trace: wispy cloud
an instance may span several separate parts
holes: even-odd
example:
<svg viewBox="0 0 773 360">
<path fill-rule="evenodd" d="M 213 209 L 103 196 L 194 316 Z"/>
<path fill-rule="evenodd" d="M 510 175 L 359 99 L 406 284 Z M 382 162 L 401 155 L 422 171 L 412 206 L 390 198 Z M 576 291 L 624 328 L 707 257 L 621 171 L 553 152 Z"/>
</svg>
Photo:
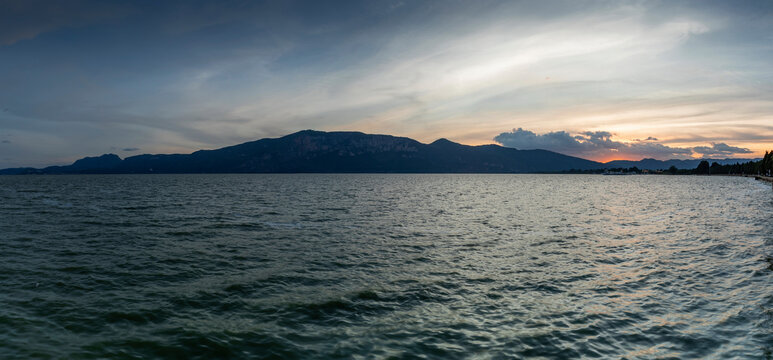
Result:
<svg viewBox="0 0 773 360">
<path fill-rule="evenodd" d="M 131 12 L 131 7 L 124 4 L 99 1 L 70 0 L 66 1 L 26 0 L 22 1 L 4 1 L 0 6 L 0 46 L 11 45 L 23 40 L 32 39 L 41 34 L 63 28 L 76 27 L 117 18 L 125 15 Z"/>
</svg>

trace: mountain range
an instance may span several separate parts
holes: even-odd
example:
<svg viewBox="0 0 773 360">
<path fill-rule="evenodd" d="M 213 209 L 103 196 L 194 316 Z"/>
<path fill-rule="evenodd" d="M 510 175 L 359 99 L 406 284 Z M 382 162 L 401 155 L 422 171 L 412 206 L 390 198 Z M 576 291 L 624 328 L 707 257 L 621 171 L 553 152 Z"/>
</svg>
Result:
<svg viewBox="0 0 773 360">
<path fill-rule="evenodd" d="M 760 160 L 759 158 L 755 159 L 736 159 L 732 158 L 720 159 L 681 159 L 659 160 L 648 158 L 636 161 L 628 160 L 615 160 L 604 163 L 606 168 L 629 168 L 636 167 L 640 169 L 655 170 L 662 170 L 667 169 L 673 166 L 679 169 L 695 169 L 701 161 L 708 161 L 710 164 L 715 162 L 721 165 L 730 165 L 738 163 L 743 163 L 751 161 L 756 161 Z"/>
<path fill-rule="evenodd" d="M 375 135 L 358 132 L 326 132 L 305 130 L 278 138 L 267 138 L 213 150 L 201 150 L 188 154 L 149 154 L 133 156 L 122 159 L 114 154 L 83 158 L 68 166 L 53 166 L 40 169 L 30 168 L 15 168 L 0 170 L 0 174 L 65 174 L 94 173 L 552 173 L 573 170 L 593 170 L 607 168 L 616 168 L 665 169 L 673 165 L 679 168 L 694 168 L 700 160 L 672 160 L 664 161 L 649 159 L 638 161 L 616 161 L 601 163 L 545 150 L 521 150 L 494 145 L 469 146 L 442 139 L 426 144 L 409 138 L 386 135 Z M 733 163 L 747 160 L 725 159 Z"/>
</svg>

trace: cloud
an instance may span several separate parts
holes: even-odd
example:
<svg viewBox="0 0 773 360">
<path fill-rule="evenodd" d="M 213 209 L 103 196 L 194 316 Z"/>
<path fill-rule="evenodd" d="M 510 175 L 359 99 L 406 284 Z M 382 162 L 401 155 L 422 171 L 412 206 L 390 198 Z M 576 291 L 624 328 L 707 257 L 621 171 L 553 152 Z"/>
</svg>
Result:
<svg viewBox="0 0 773 360">
<path fill-rule="evenodd" d="M 1 143 L 5 144 L 9 144 L 12 142 L 9 140 L 3 140 L 1 141 L 0 142 Z"/>
<path fill-rule="evenodd" d="M 650 136 L 644 139 L 635 139 L 632 141 L 637 142 L 641 142 L 654 141 L 658 141 L 658 138 L 657 138 Z"/>
<path fill-rule="evenodd" d="M 25 1 L 0 2 L 0 46 L 11 45 L 23 40 L 32 39 L 44 33 L 67 27 L 77 27 L 125 15 L 128 11 L 127 7 L 102 1 L 79 0 L 63 1 L 25 0 Z"/>
<path fill-rule="evenodd" d="M 750 154 L 754 152 L 747 148 L 732 146 L 725 143 L 711 143 L 711 146 L 684 147 L 675 147 L 656 142 L 658 138 L 648 137 L 643 140 L 636 139 L 630 142 L 624 142 L 612 140 L 613 133 L 605 131 L 587 131 L 574 134 L 564 131 L 558 131 L 539 134 L 519 128 L 498 135 L 493 139 L 504 146 L 522 149 L 544 149 L 575 156 L 597 159 L 624 158 L 654 158 L 659 159 L 686 158 L 696 154 L 702 157 L 729 157 L 741 154 Z"/>
<path fill-rule="evenodd" d="M 120 150 L 127 152 L 133 152 L 138 151 L 141 149 L 139 148 L 133 147 L 129 147 L 127 148 L 123 148 Z"/>
<path fill-rule="evenodd" d="M 586 131 L 573 135 L 565 131 L 550 132 L 543 134 L 537 134 L 531 131 L 519 128 L 509 132 L 501 133 L 493 139 L 504 146 L 522 149 L 544 149 L 575 156 L 597 159 L 607 158 L 615 156 L 625 157 L 682 158 L 687 157 L 692 154 L 692 150 L 685 148 L 679 148 L 651 142 L 653 140 L 641 141 L 636 141 L 628 143 L 612 140 L 612 133 L 605 131 Z"/>
<path fill-rule="evenodd" d="M 753 153 L 750 149 L 732 146 L 725 143 L 712 143 L 712 146 L 702 146 L 694 147 L 692 150 L 696 153 L 703 155 L 704 157 L 731 156 L 735 154 L 748 154 Z"/>
<path fill-rule="evenodd" d="M 658 159 L 687 158 L 696 153 L 706 157 L 719 156 L 729 156 L 753 153 L 749 149 L 731 146 L 724 143 L 714 143 L 710 146 L 686 147 L 674 147 L 655 142 L 657 139 L 650 137 L 644 140 L 636 140 L 629 142 L 616 141 L 612 139 L 613 134 L 606 131 L 587 131 L 574 134 L 564 131 L 557 131 L 540 134 L 520 128 L 507 132 L 503 132 L 493 139 L 504 146 L 522 149 L 543 149 L 580 157 L 608 160 L 613 158 L 626 159 L 654 158 Z"/>
<path fill-rule="evenodd" d="M 479 145 L 516 123 L 528 129 L 606 129 L 633 141 L 622 143 L 604 134 L 558 133 L 538 141 L 554 141 L 564 152 L 591 157 L 597 154 L 663 157 L 690 156 L 688 148 L 720 141 L 750 148 L 758 153 L 773 139 L 773 129 L 767 125 L 773 111 L 772 88 L 769 37 L 773 24 L 756 14 L 769 13 L 769 4 L 650 2 L 607 3 L 554 0 L 539 2 L 488 0 L 474 2 L 442 1 L 369 2 L 343 1 L 335 7 L 313 1 L 201 1 L 131 2 L 111 0 L 0 0 L 0 93 L 4 94 L 0 111 L 0 130 L 20 133 L 13 141 L 14 161 L 23 164 L 65 163 L 119 144 L 134 144 L 146 152 L 187 152 L 289 133 L 300 129 L 351 130 L 407 136 L 428 142 L 438 137 Z M 696 141 L 674 141 L 693 136 Z"/>
</svg>

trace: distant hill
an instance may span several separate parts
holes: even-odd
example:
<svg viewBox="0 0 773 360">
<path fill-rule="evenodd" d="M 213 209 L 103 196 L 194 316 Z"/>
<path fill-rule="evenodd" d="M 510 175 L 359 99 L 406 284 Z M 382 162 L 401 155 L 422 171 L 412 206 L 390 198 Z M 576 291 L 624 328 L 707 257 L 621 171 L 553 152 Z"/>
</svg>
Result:
<svg viewBox="0 0 773 360">
<path fill-rule="evenodd" d="M 306 130 L 278 138 L 263 139 L 214 150 L 202 150 L 189 154 L 153 155 L 141 155 L 120 159 L 117 155 L 111 154 L 81 159 L 68 166 L 54 166 L 41 169 L 21 168 L 0 170 L 0 174 L 67 174 L 90 173 L 534 173 L 557 172 L 573 169 L 582 170 L 603 168 L 601 163 L 544 150 L 520 150 L 494 145 L 468 146 L 441 139 L 427 145 L 409 138 L 384 135 L 373 135 L 356 132 L 326 132 Z"/>
<path fill-rule="evenodd" d="M 636 167 L 640 169 L 653 170 L 664 170 L 674 166 L 679 169 L 695 169 L 701 161 L 705 160 L 711 163 L 716 162 L 722 165 L 740 163 L 744 163 L 750 161 L 757 161 L 761 159 L 696 159 L 682 160 L 678 159 L 664 160 L 659 160 L 648 158 L 637 161 L 621 160 L 615 160 L 604 163 L 604 167 L 609 168 L 629 168 Z"/>
<path fill-rule="evenodd" d="M 13 168 L 0 170 L 0 175 L 17 174 L 177 173 L 551 173 L 575 170 L 595 170 L 607 168 L 637 168 L 650 170 L 667 169 L 672 165 L 682 169 L 695 169 L 701 160 L 665 160 L 645 159 L 638 161 L 618 160 L 601 163 L 544 150 L 521 150 L 494 145 L 468 146 L 441 139 L 429 144 L 424 144 L 409 138 L 384 135 L 374 135 L 357 132 L 326 132 L 305 130 L 278 138 L 267 138 L 213 150 L 200 150 L 190 154 L 173 154 L 139 155 L 122 159 L 114 154 L 83 158 L 68 166 L 52 166 L 41 169 L 29 168 Z M 722 164 L 750 161 L 750 159 L 727 159 L 719 160 L 707 159 Z"/>
</svg>

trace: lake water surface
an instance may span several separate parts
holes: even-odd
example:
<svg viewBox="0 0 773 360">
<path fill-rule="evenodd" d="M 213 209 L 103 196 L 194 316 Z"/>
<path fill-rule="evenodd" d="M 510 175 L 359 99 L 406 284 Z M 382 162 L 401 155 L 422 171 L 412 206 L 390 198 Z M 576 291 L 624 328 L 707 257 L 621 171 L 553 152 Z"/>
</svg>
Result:
<svg viewBox="0 0 773 360">
<path fill-rule="evenodd" d="M 197 358 L 540 358 L 772 358 L 773 347 L 773 193 L 769 185 L 738 177 L 544 175 L 93 175 L 85 176 L 0 176 L 0 358 Z"/>
</svg>

